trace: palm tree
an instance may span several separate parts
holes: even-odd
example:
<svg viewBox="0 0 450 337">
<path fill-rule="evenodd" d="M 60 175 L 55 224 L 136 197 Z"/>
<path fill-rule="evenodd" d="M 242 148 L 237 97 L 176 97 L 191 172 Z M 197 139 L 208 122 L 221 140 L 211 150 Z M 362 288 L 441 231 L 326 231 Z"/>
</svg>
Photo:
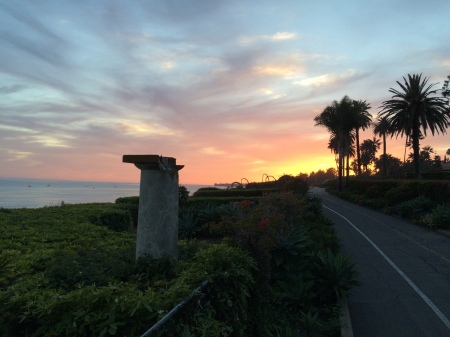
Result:
<svg viewBox="0 0 450 337">
<path fill-rule="evenodd" d="M 362 154 L 361 157 L 361 161 L 364 166 L 366 173 L 368 169 L 368 165 L 375 161 L 376 157 L 376 153 L 378 149 L 379 149 L 381 144 L 380 140 L 374 137 L 372 138 L 374 139 L 365 139 L 361 145 L 361 150 Z"/>
<path fill-rule="evenodd" d="M 386 156 L 382 158 L 376 159 L 374 163 L 376 169 L 380 170 L 378 171 L 384 170 L 385 161 L 387 164 L 387 175 L 390 176 L 400 177 L 400 175 L 402 163 L 400 159 L 392 156 L 393 155 L 387 154 Z"/>
<path fill-rule="evenodd" d="M 420 156 L 422 160 L 426 161 L 430 161 L 431 159 L 431 155 L 436 153 L 435 152 L 434 150 L 431 146 L 427 145 L 428 146 L 424 146 L 420 152 Z"/>
<path fill-rule="evenodd" d="M 338 172 L 339 190 L 342 190 L 343 160 L 345 153 L 345 149 L 353 144 L 352 131 L 354 128 L 353 118 L 351 118 L 352 114 L 352 101 L 348 96 L 344 96 L 339 102 L 335 100 L 331 105 L 326 107 L 322 113 L 314 118 L 315 124 L 317 126 L 325 126 L 330 133 L 330 139 L 328 148 L 338 153 Z"/>
<path fill-rule="evenodd" d="M 381 118 L 385 117 L 390 125 L 392 134 L 411 136 L 414 156 L 414 164 L 415 178 L 420 180 L 420 153 L 419 140 L 422 133 L 426 136 L 427 129 L 429 128 L 433 136 L 435 132 L 439 134 L 439 130 L 443 135 L 450 124 L 450 110 L 443 98 L 430 96 L 436 92 L 430 89 L 436 84 L 427 85 L 428 78 L 421 79 L 422 74 L 416 74 L 412 75 L 408 74 L 408 79 L 404 78 L 404 84 L 397 82 L 402 91 L 390 88 L 389 92 L 393 93 L 392 99 L 383 102 L 378 117 Z"/>
<path fill-rule="evenodd" d="M 382 172 L 383 172 L 383 176 L 387 176 L 387 160 L 386 141 L 386 137 L 390 132 L 390 125 L 388 122 L 386 118 L 377 118 L 377 120 L 373 125 L 373 132 L 374 132 L 376 136 L 381 136 L 383 140 L 383 159 L 382 161 L 383 165 Z"/>
<path fill-rule="evenodd" d="M 353 100 L 354 116 L 354 123 L 356 143 L 356 150 L 358 170 L 358 175 L 362 174 L 361 173 L 361 167 L 359 137 L 359 130 L 366 130 L 370 125 L 372 120 L 372 116 L 370 115 L 368 111 L 371 107 L 370 104 L 365 101 L 359 100 Z"/>
</svg>

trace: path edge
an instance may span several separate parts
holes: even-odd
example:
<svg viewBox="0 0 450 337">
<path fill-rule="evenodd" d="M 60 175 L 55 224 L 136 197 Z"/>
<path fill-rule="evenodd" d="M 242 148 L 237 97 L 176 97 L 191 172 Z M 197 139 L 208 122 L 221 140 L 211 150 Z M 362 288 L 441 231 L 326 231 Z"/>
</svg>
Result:
<svg viewBox="0 0 450 337">
<path fill-rule="evenodd" d="M 341 333 L 341 337 L 353 337 L 353 331 L 349 312 L 347 299 L 342 299 L 339 301 L 340 307 L 340 317 Z"/>
</svg>

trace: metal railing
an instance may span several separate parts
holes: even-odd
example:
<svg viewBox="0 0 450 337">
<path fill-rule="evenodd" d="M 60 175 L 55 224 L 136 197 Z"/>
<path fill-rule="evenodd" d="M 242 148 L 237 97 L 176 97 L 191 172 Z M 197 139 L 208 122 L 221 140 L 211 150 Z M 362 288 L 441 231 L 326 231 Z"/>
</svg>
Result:
<svg viewBox="0 0 450 337">
<path fill-rule="evenodd" d="M 194 295 L 198 293 L 202 293 L 205 288 L 208 284 L 209 282 L 206 280 L 198 287 L 186 298 L 176 306 L 161 319 L 141 336 L 142 337 L 149 337 L 151 336 L 161 328 L 165 324 L 169 321 L 189 303 L 194 296 Z"/>
</svg>

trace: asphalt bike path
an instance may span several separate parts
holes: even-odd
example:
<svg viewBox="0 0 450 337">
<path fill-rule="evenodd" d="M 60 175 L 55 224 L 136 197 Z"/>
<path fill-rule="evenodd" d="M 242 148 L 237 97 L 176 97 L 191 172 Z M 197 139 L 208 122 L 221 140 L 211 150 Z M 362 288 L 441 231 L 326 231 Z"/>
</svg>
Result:
<svg viewBox="0 0 450 337">
<path fill-rule="evenodd" d="M 350 256 L 359 274 L 357 278 L 361 285 L 353 288 L 347 302 L 351 320 L 351 325 L 354 337 L 426 337 L 450 337 L 450 237 L 416 225 L 402 219 L 391 216 L 350 203 L 328 194 L 321 188 L 310 188 L 310 195 L 321 198 L 323 206 L 323 213 L 332 220 L 344 253 Z"/>
</svg>

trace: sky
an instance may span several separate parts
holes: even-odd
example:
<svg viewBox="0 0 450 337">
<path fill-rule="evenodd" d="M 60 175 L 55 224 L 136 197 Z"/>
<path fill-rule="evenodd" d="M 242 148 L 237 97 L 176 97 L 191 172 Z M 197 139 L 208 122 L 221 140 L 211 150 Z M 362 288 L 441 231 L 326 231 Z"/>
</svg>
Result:
<svg viewBox="0 0 450 337">
<path fill-rule="evenodd" d="M 388 88 L 399 88 L 397 82 L 409 74 L 424 74 L 439 89 L 450 72 L 450 0 L 413 1 L 407 0 L 260 1 L 162 0 L 158 1 L 66 0 L 13 1 L 0 0 L 0 178 L 64 179 L 86 181 L 139 182 L 139 170 L 132 164 L 122 162 L 122 156 L 128 154 L 153 154 L 176 158 L 178 164 L 186 166 L 179 172 L 180 184 L 208 184 L 241 181 L 260 181 L 268 175 L 277 178 L 284 174 L 296 175 L 336 166 L 334 156 L 327 147 L 329 136 L 325 128 L 316 126 L 313 119 L 334 101 L 346 95 L 355 100 L 366 100 L 373 108 L 369 111 L 375 118 L 383 101 L 392 98 Z M 428 135 L 420 145 L 430 145 L 442 158 L 450 145 L 450 134 Z M 394 138 L 387 141 L 387 152 L 402 159 L 405 139 Z M 361 134 L 361 141 L 374 136 L 370 129 Z"/>
</svg>

